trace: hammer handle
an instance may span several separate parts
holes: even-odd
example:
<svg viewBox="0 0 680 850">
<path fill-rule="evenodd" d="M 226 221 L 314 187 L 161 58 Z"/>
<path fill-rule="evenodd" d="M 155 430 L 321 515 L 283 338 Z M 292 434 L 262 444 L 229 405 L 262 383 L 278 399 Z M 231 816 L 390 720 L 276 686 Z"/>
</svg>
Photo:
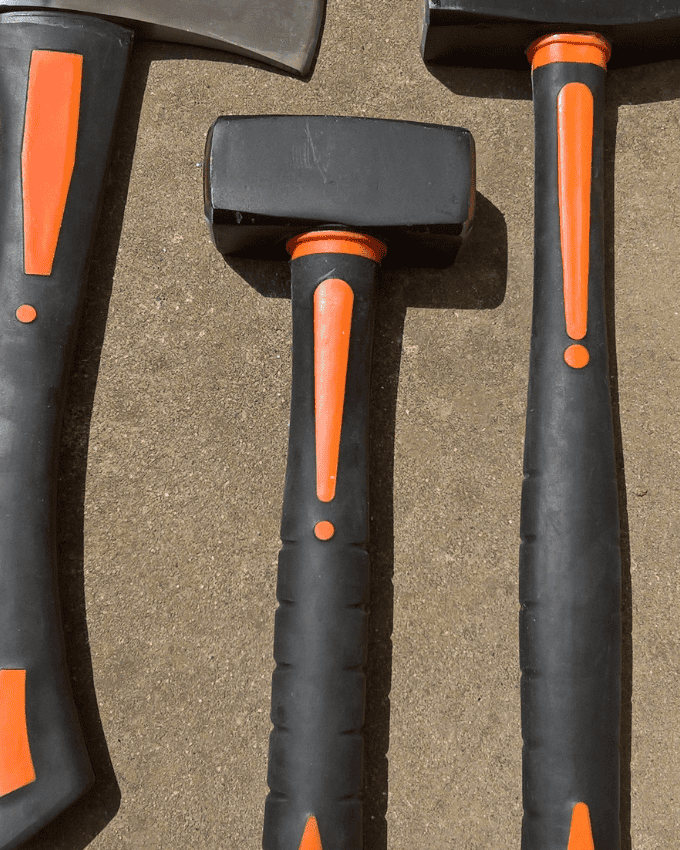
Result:
<svg viewBox="0 0 680 850">
<path fill-rule="evenodd" d="M 533 69 L 536 147 L 534 295 L 521 519 L 520 590 L 520 642 L 524 809 L 522 850 L 586 850 L 591 848 L 619 848 L 619 718 L 620 714 L 621 576 L 617 487 L 605 320 L 603 210 L 603 132 L 605 67 L 585 61 L 550 61 Z"/>
<path fill-rule="evenodd" d="M 112 132 L 131 43 L 130 31 L 93 17 L 46 12 L 0 14 L 0 502 L 0 850 L 17 847 L 74 801 L 92 783 L 93 776 L 74 705 L 66 662 L 57 588 L 56 499 L 60 428 L 69 367 Z"/>
<path fill-rule="evenodd" d="M 273 676 L 268 782 L 270 790 L 265 807 L 263 847 L 267 850 L 358 850 L 362 842 L 362 809 L 361 805 L 365 676 L 369 580 L 368 449 L 368 413 L 375 262 L 364 257 L 334 253 L 305 256 L 292 260 L 293 370 L 289 446 L 281 534 L 283 544 L 279 558 L 274 647 L 276 666 Z M 332 417 L 340 452 L 333 448 Z"/>
</svg>

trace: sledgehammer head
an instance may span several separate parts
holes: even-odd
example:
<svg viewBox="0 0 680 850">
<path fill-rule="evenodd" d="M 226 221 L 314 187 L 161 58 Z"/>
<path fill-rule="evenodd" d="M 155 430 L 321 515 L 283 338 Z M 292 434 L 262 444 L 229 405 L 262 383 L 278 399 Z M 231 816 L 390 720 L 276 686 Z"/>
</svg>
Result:
<svg viewBox="0 0 680 850">
<path fill-rule="evenodd" d="M 214 243 L 222 254 L 256 258 L 286 258 L 286 242 L 297 234 L 320 228 L 349 229 L 377 237 L 387 245 L 385 264 L 442 267 L 449 265 L 470 227 L 475 197 L 474 144 L 470 132 L 460 128 L 387 120 L 317 116 L 219 117 L 209 132 L 205 162 L 205 210 Z"/>
<path fill-rule="evenodd" d="M 680 3 L 676 0 L 543 0 L 539 3 L 534 0 L 424 0 L 425 7 L 422 48 L 423 59 L 429 63 L 476 67 L 527 68 L 526 49 L 537 38 L 551 33 L 562 32 L 596 31 L 612 45 L 612 55 L 607 67 L 612 68 L 658 61 L 677 57 L 680 43 Z"/>
</svg>

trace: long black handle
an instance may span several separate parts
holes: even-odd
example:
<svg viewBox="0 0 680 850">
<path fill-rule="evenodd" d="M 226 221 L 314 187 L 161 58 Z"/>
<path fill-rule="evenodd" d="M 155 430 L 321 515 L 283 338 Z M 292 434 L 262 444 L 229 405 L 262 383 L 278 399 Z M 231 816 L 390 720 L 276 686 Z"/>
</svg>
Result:
<svg viewBox="0 0 680 850">
<path fill-rule="evenodd" d="M 273 677 L 268 783 L 270 790 L 265 809 L 263 847 L 267 850 L 359 850 L 362 840 L 361 803 L 365 677 L 369 575 L 368 539 L 369 530 L 367 464 L 368 409 L 373 318 L 372 296 L 376 261 L 364 257 L 337 253 L 308 255 L 292 261 L 293 367 L 290 431 L 279 562 L 274 653 L 277 665 Z M 337 473 L 333 481 L 333 447 L 328 445 L 328 408 L 343 399 Z M 334 378 L 319 374 L 327 366 L 342 376 L 347 333 L 349 337 L 345 386 L 332 386 Z"/>
<path fill-rule="evenodd" d="M 59 437 L 66 380 L 112 134 L 131 43 L 130 31 L 92 17 L 45 12 L 0 14 L 0 850 L 17 847 L 76 799 L 92 782 L 92 773 L 73 703 L 65 658 L 56 579 L 55 504 Z"/>
<path fill-rule="evenodd" d="M 522 500 L 520 575 L 520 646 L 523 749 L 523 850 L 586 850 L 591 847 L 614 850 L 619 847 L 620 590 L 621 582 L 617 488 L 604 307 L 603 168 L 604 63 L 568 52 L 565 59 L 543 54 L 544 64 L 534 62 L 533 80 L 536 133 L 535 283 Z M 585 241 L 579 235 L 579 214 L 585 215 Z"/>
</svg>

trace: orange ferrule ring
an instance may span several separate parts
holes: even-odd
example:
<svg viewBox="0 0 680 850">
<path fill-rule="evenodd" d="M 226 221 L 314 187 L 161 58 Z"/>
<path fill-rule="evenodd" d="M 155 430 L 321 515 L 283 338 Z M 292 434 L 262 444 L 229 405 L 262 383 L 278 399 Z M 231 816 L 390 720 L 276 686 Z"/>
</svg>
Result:
<svg viewBox="0 0 680 850">
<path fill-rule="evenodd" d="M 542 37 L 533 42 L 526 51 L 533 70 L 544 65 L 561 62 L 570 62 L 594 64 L 606 69 L 607 63 L 611 55 L 611 46 L 603 37 L 596 33 L 562 33 Z"/>
<path fill-rule="evenodd" d="M 314 231 L 299 235 L 289 240 L 286 247 L 293 260 L 303 256 L 321 253 L 352 254 L 364 257 L 379 263 L 385 255 L 387 250 L 386 246 L 376 238 L 363 234 L 346 231 L 323 230 L 321 231 Z"/>
</svg>

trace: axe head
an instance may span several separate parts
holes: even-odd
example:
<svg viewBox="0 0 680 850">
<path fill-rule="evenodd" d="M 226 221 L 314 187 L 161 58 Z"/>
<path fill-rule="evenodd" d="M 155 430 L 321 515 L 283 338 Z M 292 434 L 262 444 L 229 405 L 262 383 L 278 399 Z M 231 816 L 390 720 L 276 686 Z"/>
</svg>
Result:
<svg viewBox="0 0 680 850">
<path fill-rule="evenodd" d="M 120 0 L 114 4 L 99 0 L 0 0 L 0 12 L 18 9 L 31 10 L 71 11 L 96 15 L 130 27 L 143 38 L 184 43 L 233 52 L 286 70 L 304 74 L 309 70 L 314 56 L 323 20 L 324 0 Z"/>
<path fill-rule="evenodd" d="M 543 0 L 539 3 L 534 0 L 424 0 L 422 55 L 427 63 L 477 67 L 528 68 L 525 50 L 536 38 L 553 33 L 594 31 L 605 37 L 613 47 L 609 68 L 641 64 L 677 57 L 680 40 L 680 2 L 676 0 Z"/>
<path fill-rule="evenodd" d="M 460 128 L 389 120 L 319 116 L 247 116 L 218 118 L 209 132 L 205 162 L 205 209 L 213 240 L 221 254 L 255 258 L 287 258 L 285 243 L 295 235 L 322 228 L 350 229 L 378 237 L 389 246 L 384 264 L 443 267 L 451 264 L 462 240 L 469 230 L 475 197 L 474 144 L 470 132 Z"/>
</svg>

